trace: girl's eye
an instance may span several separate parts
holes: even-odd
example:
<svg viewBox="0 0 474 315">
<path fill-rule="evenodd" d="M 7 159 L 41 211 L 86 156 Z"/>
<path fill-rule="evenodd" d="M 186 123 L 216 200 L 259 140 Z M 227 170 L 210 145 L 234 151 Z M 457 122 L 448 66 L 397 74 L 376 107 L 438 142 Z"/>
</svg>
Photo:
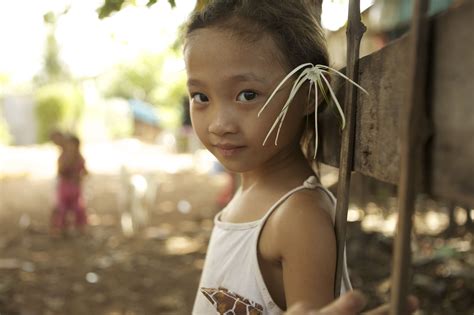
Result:
<svg viewBox="0 0 474 315">
<path fill-rule="evenodd" d="M 237 100 L 242 102 L 246 102 L 254 100 L 257 96 L 257 93 L 252 91 L 243 91 L 237 96 Z"/>
<path fill-rule="evenodd" d="M 205 103 L 209 101 L 209 98 L 205 95 L 201 93 L 195 93 L 191 95 L 192 100 L 197 102 L 200 103 Z"/>
</svg>

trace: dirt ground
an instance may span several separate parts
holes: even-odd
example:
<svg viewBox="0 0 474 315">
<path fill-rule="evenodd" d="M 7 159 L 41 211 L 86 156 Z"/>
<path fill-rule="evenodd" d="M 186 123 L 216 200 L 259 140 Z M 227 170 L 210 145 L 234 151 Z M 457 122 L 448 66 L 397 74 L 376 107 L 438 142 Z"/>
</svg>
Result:
<svg viewBox="0 0 474 315">
<path fill-rule="evenodd" d="M 91 173 L 85 184 L 88 212 L 90 224 L 84 236 L 72 231 L 65 237 L 54 238 L 49 235 L 49 217 L 53 206 L 55 149 L 45 146 L 28 150 L 0 148 L 0 244 L 0 315 L 86 315 L 190 314 L 212 226 L 212 219 L 219 207 L 215 200 L 225 184 L 225 175 L 209 171 L 210 160 L 198 160 L 199 167 L 192 167 L 193 157 L 173 154 L 134 144 L 134 149 L 128 149 L 127 156 L 114 154 L 112 147 L 92 147 L 84 150 Z M 416 238 L 414 263 L 413 292 L 420 298 L 423 310 L 418 314 L 474 314 L 474 255 L 472 249 L 473 233 L 459 226 L 450 238 L 443 235 L 420 235 Z M 371 306 L 388 299 L 390 287 L 389 277 L 393 235 L 365 228 L 370 225 L 361 218 L 348 224 L 348 259 L 353 285 L 371 296 Z M 146 223 L 132 231 L 120 204 L 123 181 L 120 171 L 126 159 L 131 172 L 144 175 L 154 193 L 148 207 Z M 375 211 L 381 221 L 390 222 L 388 214 Z M 179 160 L 184 167 L 165 168 Z M 135 156 L 148 156 L 147 160 L 130 160 Z M 370 217 L 370 211 L 364 210 L 366 219 Z"/>
<path fill-rule="evenodd" d="M 51 238 L 48 232 L 48 222 L 52 204 L 49 191 L 52 183 L 47 181 L 31 182 L 20 179 L 10 179 L 2 181 L 2 202 L 7 207 L 2 207 L 0 252 L 0 258 L 4 265 L 0 270 L 0 314 L 20 314 L 24 315 L 47 314 L 188 314 L 193 301 L 212 223 L 210 216 L 217 210 L 213 206 L 217 186 L 208 184 L 207 177 L 187 174 L 176 174 L 167 178 L 163 176 L 162 188 L 169 191 L 160 191 L 158 204 L 151 211 L 147 226 L 139 230 L 131 237 L 124 236 L 121 226 L 121 215 L 116 209 L 113 185 L 117 178 L 92 175 L 88 182 L 99 193 L 87 203 L 91 225 L 84 236 L 71 233 L 67 237 Z M 175 207 L 184 195 L 195 208 L 205 208 L 205 215 L 198 211 L 185 214 L 180 213 Z M 10 203 L 4 196 L 14 196 Z M 195 190 L 196 185 L 201 187 L 200 191 Z"/>
</svg>

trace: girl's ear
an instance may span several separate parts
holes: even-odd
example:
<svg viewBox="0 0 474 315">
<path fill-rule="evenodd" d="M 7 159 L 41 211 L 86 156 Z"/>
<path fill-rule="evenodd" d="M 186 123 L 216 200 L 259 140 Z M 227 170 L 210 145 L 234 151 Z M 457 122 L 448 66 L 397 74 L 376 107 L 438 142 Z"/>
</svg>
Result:
<svg viewBox="0 0 474 315">
<path fill-rule="evenodd" d="M 306 99 L 305 106 L 304 116 L 308 116 L 313 113 L 314 113 L 315 109 L 315 100 L 314 85 L 313 87 L 310 91 L 308 88 L 308 94 Z"/>
</svg>

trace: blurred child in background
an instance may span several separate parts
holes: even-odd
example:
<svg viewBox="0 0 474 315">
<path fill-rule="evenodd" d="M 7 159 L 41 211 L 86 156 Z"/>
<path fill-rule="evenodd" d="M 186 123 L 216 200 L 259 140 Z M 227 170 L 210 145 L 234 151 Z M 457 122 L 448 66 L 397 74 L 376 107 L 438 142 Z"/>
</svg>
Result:
<svg viewBox="0 0 474 315">
<path fill-rule="evenodd" d="M 71 211 L 74 216 L 76 229 L 83 234 L 87 221 L 86 211 L 82 195 L 82 181 L 87 172 L 85 165 L 85 160 L 80 151 L 80 141 L 78 137 L 74 135 L 63 135 L 63 139 L 56 142 L 62 149 L 58 161 L 58 181 L 56 187 L 56 206 L 52 216 L 52 229 L 53 235 L 66 232 L 68 225 L 68 215 Z"/>
</svg>

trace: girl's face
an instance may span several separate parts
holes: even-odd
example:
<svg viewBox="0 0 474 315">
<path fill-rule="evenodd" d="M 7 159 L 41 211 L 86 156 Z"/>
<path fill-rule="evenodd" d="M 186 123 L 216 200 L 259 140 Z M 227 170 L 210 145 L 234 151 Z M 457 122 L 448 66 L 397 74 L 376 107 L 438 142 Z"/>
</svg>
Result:
<svg viewBox="0 0 474 315">
<path fill-rule="evenodd" d="M 276 129 L 262 147 L 262 143 L 286 101 L 290 92 L 292 84 L 288 84 L 281 89 L 261 115 L 257 117 L 259 111 L 275 88 L 290 70 L 283 66 L 279 57 L 279 51 L 271 36 L 267 35 L 256 41 L 248 42 L 229 31 L 211 27 L 193 31 L 187 39 L 184 51 L 185 61 L 188 78 L 187 84 L 190 97 L 190 112 L 194 130 L 205 147 L 228 169 L 235 172 L 245 172 L 259 169 L 286 158 L 299 150 L 299 141 L 304 120 L 306 95 L 302 93 L 295 98 L 286 117 L 278 139 L 278 146 L 274 146 Z"/>
</svg>

